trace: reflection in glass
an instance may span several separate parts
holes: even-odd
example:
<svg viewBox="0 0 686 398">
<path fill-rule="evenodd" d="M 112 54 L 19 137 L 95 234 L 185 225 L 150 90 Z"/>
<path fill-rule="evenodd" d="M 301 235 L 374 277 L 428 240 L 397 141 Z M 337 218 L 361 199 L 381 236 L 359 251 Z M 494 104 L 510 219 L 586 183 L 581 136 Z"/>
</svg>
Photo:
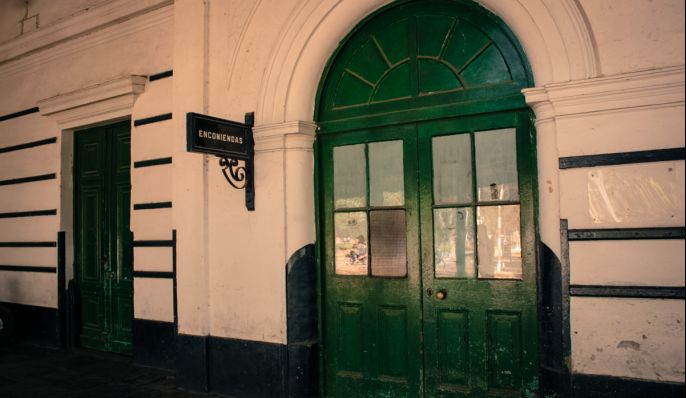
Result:
<svg viewBox="0 0 686 398">
<path fill-rule="evenodd" d="M 368 145 L 369 157 L 370 201 L 372 206 L 402 206 L 404 202 L 403 159 L 403 144 L 401 140 L 385 142 L 371 143 Z"/>
<path fill-rule="evenodd" d="M 407 275 L 406 246 L 406 235 L 405 214 L 405 210 L 379 210 L 370 212 L 370 234 L 371 262 L 371 272 L 373 276 L 396 277 L 401 277 Z"/>
<path fill-rule="evenodd" d="M 433 137 L 432 142 L 433 168 L 433 180 L 434 198 L 435 204 L 444 204 L 467 203 L 472 200 L 472 176 L 471 153 L 470 138 L 468 134 L 456 135 L 438 137 Z"/>
<path fill-rule="evenodd" d="M 334 214 L 335 234 L 335 262 L 336 274 L 343 275 L 367 275 L 368 252 L 367 247 L 368 242 L 367 235 L 367 223 L 366 212 L 348 212 Z"/>
<path fill-rule="evenodd" d="M 517 169 L 516 132 L 514 128 L 475 133 L 475 140 L 476 166 L 478 201 L 515 201 L 519 199 Z"/>
<path fill-rule="evenodd" d="M 475 276 L 473 215 L 472 208 L 461 208 L 434 209 L 434 265 L 436 278 L 471 278 Z"/>
<path fill-rule="evenodd" d="M 514 279 L 521 279 L 522 273 L 521 239 L 520 234 L 520 205 L 508 205 L 506 206 L 482 206 L 477 209 L 477 233 L 479 278 Z"/>
<path fill-rule="evenodd" d="M 335 208 L 357 208 L 366 206 L 366 171 L 365 148 L 364 144 L 353 145 L 334 147 L 333 151 L 334 165 L 334 204 Z"/>
</svg>

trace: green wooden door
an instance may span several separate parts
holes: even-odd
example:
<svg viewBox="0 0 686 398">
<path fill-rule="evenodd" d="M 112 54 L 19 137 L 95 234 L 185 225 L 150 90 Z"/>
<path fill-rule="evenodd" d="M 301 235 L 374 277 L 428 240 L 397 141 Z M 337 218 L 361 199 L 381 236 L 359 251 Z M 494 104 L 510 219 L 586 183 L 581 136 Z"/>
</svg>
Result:
<svg viewBox="0 0 686 398">
<path fill-rule="evenodd" d="M 419 176 L 423 289 L 424 293 L 423 310 L 425 393 L 431 397 L 446 397 L 533 396 L 538 387 L 538 352 L 536 291 L 534 199 L 533 180 L 534 160 L 530 137 L 528 112 L 500 114 L 418 123 Z"/>
<path fill-rule="evenodd" d="M 368 17 L 349 34 L 333 55 L 322 78 L 315 114 L 320 130 L 317 138 L 319 203 L 324 389 L 326 397 L 524 397 L 534 395 L 538 387 L 538 352 L 535 261 L 535 136 L 521 91 L 533 83 L 522 49 L 503 21 L 473 2 L 464 0 L 397 0 Z"/>
<path fill-rule="evenodd" d="M 132 262 L 132 246 L 129 220 L 130 198 L 130 129 L 128 121 L 119 124 L 80 131 L 75 133 L 75 205 L 74 209 L 75 217 L 74 235 L 75 243 L 76 274 L 81 294 L 81 323 L 80 344 L 85 347 L 117 352 L 130 352 L 131 348 L 133 309 Z"/>
<path fill-rule="evenodd" d="M 533 396 L 537 388 L 537 340 L 533 163 L 528 112 L 513 112 L 408 124 L 321 136 L 322 231 L 324 239 L 324 331 L 325 391 L 327 396 L 454 397 Z"/>
<path fill-rule="evenodd" d="M 363 396 L 368 392 L 383 392 L 391 396 L 416 396 L 421 387 L 421 322 L 421 274 L 419 266 L 419 213 L 415 174 L 410 171 L 417 169 L 416 139 L 414 125 L 385 128 L 323 138 L 322 167 L 324 190 L 324 221 L 326 259 L 325 334 L 327 391 L 332 395 L 344 397 Z"/>
</svg>

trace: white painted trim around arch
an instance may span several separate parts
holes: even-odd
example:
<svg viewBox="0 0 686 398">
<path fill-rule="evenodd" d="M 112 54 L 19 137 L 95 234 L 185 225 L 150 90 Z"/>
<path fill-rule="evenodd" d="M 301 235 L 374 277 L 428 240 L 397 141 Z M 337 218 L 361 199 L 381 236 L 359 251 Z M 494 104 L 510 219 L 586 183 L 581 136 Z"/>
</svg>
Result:
<svg viewBox="0 0 686 398">
<path fill-rule="evenodd" d="M 279 123 L 291 120 L 312 120 L 317 89 L 324 68 L 331 55 L 344 37 L 360 21 L 375 10 L 389 3 L 389 0 L 307 0 L 301 3 L 281 32 L 277 43 L 264 74 L 260 90 L 256 121 L 257 125 Z M 600 74 L 598 58 L 591 30 L 584 15 L 583 10 L 576 0 L 479 0 L 480 4 L 500 17 L 512 30 L 519 40 L 531 65 L 537 86 L 595 77 Z M 254 26 L 246 26 L 247 30 L 260 28 L 257 20 Z M 242 43 L 236 51 L 240 52 L 250 43 Z"/>
</svg>

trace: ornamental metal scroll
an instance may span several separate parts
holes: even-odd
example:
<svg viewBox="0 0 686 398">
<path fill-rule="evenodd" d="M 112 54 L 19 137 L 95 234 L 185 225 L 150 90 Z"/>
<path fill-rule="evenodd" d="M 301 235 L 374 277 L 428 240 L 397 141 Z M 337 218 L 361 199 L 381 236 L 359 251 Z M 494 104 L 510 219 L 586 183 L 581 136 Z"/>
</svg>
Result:
<svg viewBox="0 0 686 398">
<path fill-rule="evenodd" d="M 254 211 L 255 207 L 254 174 L 254 144 L 252 130 L 254 123 L 254 113 L 246 113 L 244 124 L 189 112 L 187 116 L 187 151 L 217 155 L 220 159 L 219 163 L 223 174 L 228 183 L 235 189 L 245 189 L 245 204 L 248 211 Z"/>
</svg>

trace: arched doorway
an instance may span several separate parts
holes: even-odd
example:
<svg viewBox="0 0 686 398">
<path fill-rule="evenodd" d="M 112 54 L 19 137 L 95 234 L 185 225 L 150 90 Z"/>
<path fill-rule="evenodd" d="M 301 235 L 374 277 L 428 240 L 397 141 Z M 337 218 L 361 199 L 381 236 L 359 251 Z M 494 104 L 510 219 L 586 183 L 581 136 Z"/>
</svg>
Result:
<svg viewBox="0 0 686 398">
<path fill-rule="evenodd" d="M 322 278 L 321 298 L 325 396 L 453 396 L 457 397 L 528 396 L 538 389 L 538 348 L 536 300 L 535 137 L 521 89 L 532 85 L 527 63 L 513 35 L 499 19 L 473 3 L 445 0 L 393 3 L 367 18 L 347 37 L 328 63 L 320 86 L 315 117 L 320 129 L 317 139 L 319 252 Z"/>
</svg>

